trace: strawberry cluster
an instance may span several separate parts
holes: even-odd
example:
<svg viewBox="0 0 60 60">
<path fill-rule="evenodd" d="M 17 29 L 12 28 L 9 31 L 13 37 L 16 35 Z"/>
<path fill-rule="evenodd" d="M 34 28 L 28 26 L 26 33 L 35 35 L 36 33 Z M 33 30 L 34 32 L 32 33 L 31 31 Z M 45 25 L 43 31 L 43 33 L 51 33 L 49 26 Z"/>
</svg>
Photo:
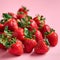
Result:
<svg viewBox="0 0 60 60">
<path fill-rule="evenodd" d="M 0 49 L 5 49 L 9 51 L 7 52 L 13 55 L 20 55 L 24 53 L 24 52 L 27 53 L 32 53 L 30 52 L 34 51 L 34 53 L 39 54 L 43 54 L 47 53 L 50 47 L 52 46 L 53 47 L 57 45 L 58 41 L 58 36 L 54 29 L 53 29 L 48 25 L 44 22 L 46 22 L 44 17 L 41 15 L 42 16 L 38 15 L 36 17 L 32 18 L 32 17 L 28 15 L 28 11 L 30 11 L 25 7 L 21 7 L 17 12 L 17 14 L 11 13 L 12 12 L 4 13 L 3 13 L 2 17 L 3 17 L 0 21 Z"/>
</svg>

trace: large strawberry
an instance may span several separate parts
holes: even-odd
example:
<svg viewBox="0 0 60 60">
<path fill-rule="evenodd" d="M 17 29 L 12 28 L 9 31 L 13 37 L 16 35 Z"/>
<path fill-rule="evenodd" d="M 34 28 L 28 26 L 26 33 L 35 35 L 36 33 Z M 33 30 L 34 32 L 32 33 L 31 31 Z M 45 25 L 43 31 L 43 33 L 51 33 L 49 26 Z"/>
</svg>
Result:
<svg viewBox="0 0 60 60">
<path fill-rule="evenodd" d="M 46 36 L 48 39 L 51 47 L 52 46 L 56 46 L 58 42 L 58 37 L 57 33 L 52 30 L 53 31 L 47 32 L 46 31 Z"/>
<path fill-rule="evenodd" d="M 40 54 L 46 54 L 44 53 L 48 52 L 49 48 L 48 47 L 44 41 L 40 40 L 36 46 L 34 50 L 35 53 Z"/>
<path fill-rule="evenodd" d="M 8 26 L 9 30 L 15 31 L 14 30 L 18 29 L 18 25 L 15 19 L 11 18 L 13 19 L 10 19 L 4 23 L 4 27 L 7 26 Z"/>
<path fill-rule="evenodd" d="M 32 52 L 33 49 L 37 44 L 36 40 L 27 38 L 25 38 L 24 41 L 24 51 L 28 53 Z"/>
<path fill-rule="evenodd" d="M 16 43 L 12 44 L 10 48 L 8 50 L 9 53 L 13 55 L 18 55 L 18 56 L 22 54 L 23 54 L 23 45 L 21 41 L 17 41 Z"/>
</svg>

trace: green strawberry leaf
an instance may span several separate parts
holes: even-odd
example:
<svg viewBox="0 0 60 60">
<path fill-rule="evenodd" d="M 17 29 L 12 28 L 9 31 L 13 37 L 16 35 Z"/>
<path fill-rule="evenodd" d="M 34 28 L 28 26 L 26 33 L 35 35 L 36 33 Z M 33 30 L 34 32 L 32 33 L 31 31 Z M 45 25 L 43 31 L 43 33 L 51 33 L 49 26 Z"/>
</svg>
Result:
<svg viewBox="0 0 60 60">
<path fill-rule="evenodd" d="M 31 40 L 32 36 L 32 33 L 26 28 L 24 28 L 24 34 L 26 38 L 30 38 Z"/>
<path fill-rule="evenodd" d="M 50 44 L 47 38 L 45 38 L 45 41 L 46 45 L 50 46 Z"/>
<path fill-rule="evenodd" d="M 9 21 L 7 20 L 13 17 L 7 13 L 3 13 L 3 19 L 1 20 L 0 21 L 1 24 L 3 24 L 7 21 Z"/>
<path fill-rule="evenodd" d="M 8 36 L 12 36 L 12 33 L 9 29 L 8 31 L 8 26 L 6 26 L 4 30 L 4 33 Z"/>
<path fill-rule="evenodd" d="M 19 21 L 18 22 L 18 26 L 21 27 L 25 28 L 26 27 L 30 27 L 30 21 L 28 21 L 24 18 L 23 18 Z"/>
<path fill-rule="evenodd" d="M 0 43 L 2 44 L 7 48 L 9 48 L 12 44 L 16 43 L 16 38 L 14 37 L 15 38 L 10 37 L 12 38 L 6 38 L 8 37 L 3 34 L 0 34 Z"/>
<path fill-rule="evenodd" d="M 9 19 L 13 17 L 7 13 L 3 13 L 3 18 L 5 19 Z"/>
</svg>

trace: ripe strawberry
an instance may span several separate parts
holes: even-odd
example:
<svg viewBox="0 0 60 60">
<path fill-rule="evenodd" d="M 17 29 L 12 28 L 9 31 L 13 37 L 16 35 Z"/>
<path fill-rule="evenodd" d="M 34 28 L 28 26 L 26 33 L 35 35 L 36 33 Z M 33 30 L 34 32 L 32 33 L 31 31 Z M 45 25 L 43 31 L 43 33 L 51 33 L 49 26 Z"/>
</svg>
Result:
<svg viewBox="0 0 60 60">
<path fill-rule="evenodd" d="M 18 11 L 19 12 L 25 12 L 23 13 L 27 15 L 28 13 L 28 9 L 26 7 L 22 6 Z"/>
<path fill-rule="evenodd" d="M 46 32 L 50 32 L 50 28 L 48 24 L 47 26 L 46 23 L 40 30 L 44 38 L 45 31 Z"/>
<path fill-rule="evenodd" d="M 36 46 L 34 50 L 36 52 L 34 53 L 41 54 L 46 54 L 44 53 L 48 52 L 49 48 L 48 47 L 44 41 L 40 40 Z"/>
<path fill-rule="evenodd" d="M 28 53 L 32 52 L 33 49 L 37 44 L 36 40 L 27 38 L 25 38 L 24 41 L 24 51 Z"/>
<path fill-rule="evenodd" d="M 5 46 L 4 45 L 0 43 L 0 49 L 5 49 Z"/>
<path fill-rule="evenodd" d="M 9 30 L 15 31 L 14 30 L 18 29 L 18 25 L 15 19 L 11 18 L 13 19 L 10 19 L 4 23 L 4 27 L 7 26 L 8 26 Z"/>
<path fill-rule="evenodd" d="M 30 26 L 29 30 L 36 29 L 38 29 L 38 27 L 35 21 L 31 19 L 30 22 L 31 23 Z"/>
<path fill-rule="evenodd" d="M 20 40 L 22 41 L 24 38 L 24 32 L 23 28 L 20 28 L 16 29 L 13 33 L 13 37 L 15 37 Z"/>
<path fill-rule="evenodd" d="M 51 46 L 56 46 L 58 42 L 58 36 L 56 32 L 53 31 L 49 33 L 45 36 L 48 38 L 50 45 Z"/>
<path fill-rule="evenodd" d="M 3 32 L 4 28 L 4 25 L 2 24 L 0 24 L 0 32 Z"/>
<path fill-rule="evenodd" d="M 18 15 L 17 13 L 17 19 L 21 19 L 26 17 L 27 16 L 23 13 L 19 13 Z"/>
<path fill-rule="evenodd" d="M 18 55 L 18 56 L 22 54 L 23 54 L 23 46 L 21 41 L 17 41 L 16 43 L 12 44 L 10 48 L 8 50 L 9 53 L 13 55 Z"/>
<path fill-rule="evenodd" d="M 43 27 L 45 24 L 45 18 L 42 17 L 44 16 L 38 16 L 40 15 L 37 16 L 33 19 L 37 24 L 39 27 Z"/>
<path fill-rule="evenodd" d="M 43 39 L 41 32 L 38 30 L 37 29 L 35 33 L 36 41 L 39 42 L 40 40 L 44 40 Z"/>
</svg>

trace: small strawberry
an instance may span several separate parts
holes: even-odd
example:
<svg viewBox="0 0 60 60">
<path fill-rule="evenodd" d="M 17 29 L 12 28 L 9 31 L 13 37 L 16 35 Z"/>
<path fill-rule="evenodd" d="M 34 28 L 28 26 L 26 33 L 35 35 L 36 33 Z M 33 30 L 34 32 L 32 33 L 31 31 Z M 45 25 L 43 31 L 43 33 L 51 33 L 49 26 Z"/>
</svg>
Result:
<svg viewBox="0 0 60 60">
<path fill-rule="evenodd" d="M 40 40 L 36 46 L 34 50 L 36 52 L 34 53 L 41 54 L 46 54 L 44 53 L 48 52 L 49 48 L 48 47 L 44 41 Z"/>
<path fill-rule="evenodd" d="M 25 7 L 23 6 L 17 11 L 20 12 L 25 12 L 23 13 L 27 15 L 29 10 Z"/>
<path fill-rule="evenodd" d="M 36 40 L 27 38 L 25 38 L 24 43 L 24 51 L 28 53 L 32 52 L 33 49 L 37 44 Z"/>
</svg>

